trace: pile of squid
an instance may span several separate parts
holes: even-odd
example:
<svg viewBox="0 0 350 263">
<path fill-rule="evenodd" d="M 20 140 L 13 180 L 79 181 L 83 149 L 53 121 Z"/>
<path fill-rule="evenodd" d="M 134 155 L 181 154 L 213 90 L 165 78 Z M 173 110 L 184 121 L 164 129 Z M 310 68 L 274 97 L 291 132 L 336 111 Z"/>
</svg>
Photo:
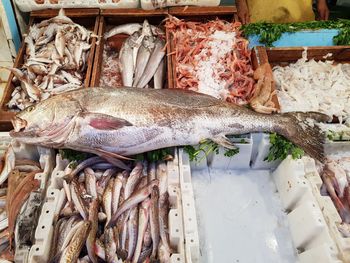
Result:
<svg viewBox="0 0 350 263">
<path fill-rule="evenodd" d="M 321 189 L 321 193 L 328 194 L 331 198 L 334 204 L 337 209 L 342 220 L 342 224 L 338 224 L 338 229 L 344 237 L 350 237 L 350 157 L 344 156 L 339 157 L 335 156 L 333 157 L 328 157 L 322 175 L 323 185 Z"/>
<path fill-rule="evenodd" d="M 13 81 L 15 88 L 7 105 L 9 109 L 17 110 L 21 110 L 51 96 L 59 94 L 66 91 L 82 88 L 85 77 L 85 73 L 87 68 L 89 52 L 91 46 L 90 41 L 93 33 L 80 25 L 75 23 L 65 15 L 62 8 L 58 16 L 54 17 L 31 26 L 28 33 L 24 39 L 25 45 L 25 51 L 24 62 L 20 69 L 14 68 L 7 68 L 13 73 L 15 77 Z"/>
<path fill-rule="evenodd" d="M 39 162 L 29 159 L 16 159 L 12 147 L 9 147 L 4 157 L 1 161 L 0 174 L 0 255 L 0 259 L 11 261 L 14 261 L 14 247 L 16 248 L 25 241 L 20 239 L 24 236 L 30 239 L 35 230 L 35 224 L 29 223 L 31 231 L 25 236 L 25 233 L 18 233 L 15 237 L 15 229 L 21 228 L 28 223 L 20 221 L 24 219 L 20 216 L 22 207 L 26 204 L 30 194 L 40 188 L 40 181 L 34 178 L 36 174 L 43 171 Z M 33 216 L 33 221 L 35 217 Z"/>
<path fill-rule="evenodd" d="M 65 169 L 65 175 L 61 192 L 65 195 L 65 201 L 61 203 L 60 217 L 54 225 L 54 235 L 52 240 L 50 256 L 53 262 L 102 262 L 151 262 L 170 262 L 171 249 L 169 244 L 168 225 L 169 202 L 167 188 L 167 166 L 165 162 L 149 163 L 137 161 L 130 171 L 122 171 L 98 157 L 91 157 L 81 162 L 73 169 L 68 165 Z"/>
<path fill-rule="evenodd" d="M 164 84 L 166 69 L 164 32 L 159 28 L 149 24 L 146 19 L 142 25 L 138 23 L 125 24 L 117 26 L 105 33 L 106 45 L 104 46 L 102 70 L 101 71 L 100 85 L 112 87 L 118 86 L 122 86 L 143 88 L 152 87 L 156 89 L 162 89 Z M 128 35 L 119 51 L 118 40 L 123 35 Z"/>
<path fill-rule="evenodd" d="M 171 16 L 166 23 L 166 27 L 172 35 L 172 51 L 169 55 L 175 56 L 175 70 L 176 88 L 192 90 L 207 94 L 217 98 L 241 105 L 247 104 L 254 94 L 254 86 L 253 71 L 250 59 L 251 54 L 248 45 L 248 41 L 241 36 L 240 27 L 240 23 L 236 22 L 231 23 L 223 20 L 218 19 L 204 23 L 187 21 L 181 20 Z"/>
</svg>

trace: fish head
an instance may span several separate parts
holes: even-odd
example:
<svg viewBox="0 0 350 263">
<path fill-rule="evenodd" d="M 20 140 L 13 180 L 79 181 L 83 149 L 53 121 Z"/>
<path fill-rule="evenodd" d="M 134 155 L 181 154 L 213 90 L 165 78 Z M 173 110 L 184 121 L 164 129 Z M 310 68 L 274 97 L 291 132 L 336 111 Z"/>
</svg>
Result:
<svg viewBox="0 0 350 263">
<path fill-rule="evenodd" d="M 29 144 L 46 142 L 50 139 L 53 139 L 58 133 L 63 131 L 68 124 L 74 117 L 79 110 L 75 102 L 70 100 L 66 100 L 60 96 L 54 96 L 35 105 L 31 105 L 15 115 L 11 121 L 14 128 L 10 133 L 11 136 L 24 143 L 29 143 Z"/>
</svg>

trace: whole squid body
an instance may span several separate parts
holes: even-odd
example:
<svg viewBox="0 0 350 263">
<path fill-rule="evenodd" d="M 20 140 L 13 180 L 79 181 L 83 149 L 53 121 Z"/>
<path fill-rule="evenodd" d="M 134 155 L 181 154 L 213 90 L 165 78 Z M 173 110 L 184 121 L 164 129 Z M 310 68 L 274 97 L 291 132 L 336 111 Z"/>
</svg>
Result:
<svg viewBox="0 0 350 263">
<path fill-rule="evenodd" d="M 222 101 L 210 96 L 194 92 L 175 89 L 154 90 L 150 89 L 120 88 L 116 89 L 102 88 L 91 88 L 71 91 L 50 98 L 26 109 L 16 115 L 12 121 L 14 128 L 9 134 L 21 142 L 56 148 L 69 148 L 93 153 L 105 158 L 120 158 L 161 148 L 184 145 L 195 145 L 204 139 L 210 139 L 223 146 L 231 149 L 236 147 L 227 139 L 226 135 L 243 134 L 253 132 L 275 132 L 282 135 L 303 149 L 312 157 L 320 161 L 324 161 L 324 154 L 323 143 L 325 138 L 318 126 L 313 123 L 312 119 L 316 121 L 327 121 L 329 117 L 322 114 L 313 112 L 303 113 L 299 112 L 283 114 L 268 115 L 254 112 L 244 107 Z"/>
</svg>

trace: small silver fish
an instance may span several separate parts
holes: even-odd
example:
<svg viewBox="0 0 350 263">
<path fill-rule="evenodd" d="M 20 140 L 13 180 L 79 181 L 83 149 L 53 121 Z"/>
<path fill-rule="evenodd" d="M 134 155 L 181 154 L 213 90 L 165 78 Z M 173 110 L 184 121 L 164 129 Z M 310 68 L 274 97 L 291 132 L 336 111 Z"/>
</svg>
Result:
<svg viewBox="0 0 350 263">
<path fill-rule="evenodd" d="M 163 59 L 165 55 L 165 52 L 164 47 L 165 43 L 164 40 L 158 38 L 155 42 L 155 46 L 146 66 L 145 70 L 142 75 L 140 79 L 135 85 L 137 87 L 144 88 L 149 82 L 157 71 L 159 65 Z"/>
<path fill-rule="evenodd" d="M 118 34 L 124 34 L 131 35 L 135 32 L 139 31 L 142 27 L 142 25 L 138 23 L 128 23 L 130 24 L 125 24 L 117 26 L 113 28 L 104 35 L 104 38 L 107 39 Z"/>
<path fill-rule="evenodd" d="M 155 38 L 152 36 L 145 36 L 139 49 L 137 55 L 135 71 L 135 74 L 133 82 L 133 86 L 136 86 L 136 83 L 138 83 L 141 77 L 144 72 L 153 50 L 155 46 Z"/>
<path fill-rule="evenodd" d="M 162 89 L 164 84 L 165 78 L 166 69 L 166 65 L 165 58 L 163 58 L 163 59 L 160 63 L 154 75 L 153 79 L 154 85 L 154 89 Z"/>
<path fill-rule="evenodd" d="M 119 54 L 120 64 L 120 68 L 122 75 L 123 85 L 129 87 L 131 87 L 133 82 L 134 69 L 133 56 L 133 48 L 130 44 L 130 41 L 125 41 L 122 46 Z"/>
</svg>

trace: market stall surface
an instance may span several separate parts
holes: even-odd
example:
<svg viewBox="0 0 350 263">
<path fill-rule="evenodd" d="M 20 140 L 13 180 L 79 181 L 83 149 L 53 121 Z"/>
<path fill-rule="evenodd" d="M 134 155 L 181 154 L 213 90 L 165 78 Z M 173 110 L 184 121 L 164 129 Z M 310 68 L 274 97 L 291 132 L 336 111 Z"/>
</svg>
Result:
<svg viewBox="0 0 350 263">
<path fill-rule="evenodd" d="M 283 210 L 277 191 L 270 172 L 266 170 L 225 170 L 209 169 L 198 171 L 192 171 L 192 180 L 196 206 L 200 244 L 200 262 L 271 262 L 297 262 L 296 250 L 293 245 L 286 214 Z"/>
</svg>

